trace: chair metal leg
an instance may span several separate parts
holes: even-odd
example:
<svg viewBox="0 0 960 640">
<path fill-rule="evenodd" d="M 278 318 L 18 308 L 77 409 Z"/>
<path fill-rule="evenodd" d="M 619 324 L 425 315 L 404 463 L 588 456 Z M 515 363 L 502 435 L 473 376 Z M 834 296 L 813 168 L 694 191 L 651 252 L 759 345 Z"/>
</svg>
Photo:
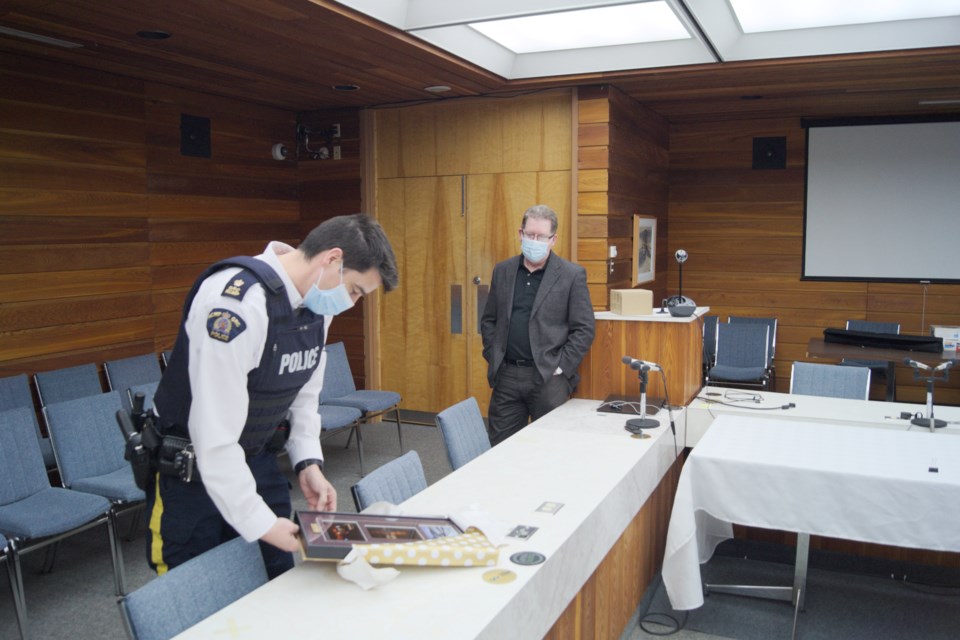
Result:
<svg viewBox="0 0 960 640">
<path fill-rule="evenodd" d="M 45 553 L 45 557 L 44 562 L 41 568 L 41 574 L 47 574 L 51 573 L 54 567 L 57 552 L 59 548 L 59 540 L 58 540 L 46 546 Z"/>
<path fill-rule="evenodd" d="M 125 584 L 125 575 L 122 551 L 117 530 L 116 514 L 112 508 L 107 515 L 107 522 L 108 536 L 111 549 L 115 586 L 115 595 L 119 597 L 126 595 Z"/>
<path fill-rule="evenodd" d="M 402 428 L 401 423 L 399 405 L 395 411 L 395 416 L 397 425 L 399 442 L 400 446 L 400 453 L 402 456 L 404 452 L 402 438 Z"/>
<path fill-rule="evenodd" d="M 11 541 L 8 552 L 7 563 L 8 577 L 11 589 L 14 605 L 15 614 L 20 635 L 23 640 L 27 640 L 29 637 L 25 600 L 25 592 L 23 582 L 19 553 L 16 547 L 15 541 Z"/>
<path fill-rule="evenodd" d="M 351 429 L 350 433 L 349 433 L 347 442 L 346 443 L 344 449 L 349 448 L 351 442 L 353 438 L 354 433 L 355 429 Z"/>
<path fill-rule="evenodd" d="M 361 425 L 358 423 L 352 431 L 355 431 L 357 436 L 358 449 L 360 466 L 361 478 L 365 475 L 363 459 L 363 450 L 361 430 Z M 351 435 L 352 438 L 352 432 Z"/>
</svg>

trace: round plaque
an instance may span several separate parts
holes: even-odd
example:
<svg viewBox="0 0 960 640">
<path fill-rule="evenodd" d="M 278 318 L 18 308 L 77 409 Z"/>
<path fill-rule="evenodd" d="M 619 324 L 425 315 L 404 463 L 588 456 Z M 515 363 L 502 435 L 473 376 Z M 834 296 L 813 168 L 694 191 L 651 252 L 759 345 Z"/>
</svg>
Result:
<svg viewBox="0 0 960 640">
<path fill-rule="evenodd" d="M 510 556 L 510 560 L 516 564 L 521 565 L 536 565 L 545 561 L 545 556 L 541 553 L 530 551 L 521 551 L 523 552 L 518 552 Z"/>
<path fill-rule="evenodd" d="M 510 570 L 502 569 L 492 569 L 483 573 L 482 577 L 485 582 L 493 584 L 507 584 L 512 582 L 516 579 L 517 575 L 516 573 Z"/>
</svg>

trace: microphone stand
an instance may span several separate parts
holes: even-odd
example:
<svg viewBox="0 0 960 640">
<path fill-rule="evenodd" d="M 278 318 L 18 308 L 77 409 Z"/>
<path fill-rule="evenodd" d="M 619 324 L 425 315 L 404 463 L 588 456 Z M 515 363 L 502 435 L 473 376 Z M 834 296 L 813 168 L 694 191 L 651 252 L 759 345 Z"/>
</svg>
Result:
<svg viewBox="0 0 960 640">
<path fill-rule="evenodd" d="M 939 380 L 945 382 L 949 380 L 949 370 L 953 364 L 951 361 L 943 370 L 943 376 L 939 378 L 936 375 L 936 369 L 932 370 L 928 376 L 921 376 L 919 372 L 919 367 L 912 361 L 907 361 L 914 370 L 914 379 L 918 381 L 924 381 L 927 383 L 926 394 L 926 411 L 929 418 L 916 417 L 911 420 L 911 424 L 914 425 L 929 428 L 930 432 L 934 432 L 935 428 L 941 428 L 946 426 L 946 421 L 935 419 L 933 412 L 933 395 L 934 381 Z"/>
<path fill-rule="evenodd" d="M 660 426 L 659 421 L 646 417 L 646 389 L 648 381 L 648 374 L 650 367 L 645 364 L 635 363 L 630 366 L 638 370 L 638 374 L 640 390 L 640 400 L 641 408 L 640 417 L 627 420 L 624 428 L 632 433 L 641 433 L 642 429 L 649 428 L 655 428 Z"/>
</svg>

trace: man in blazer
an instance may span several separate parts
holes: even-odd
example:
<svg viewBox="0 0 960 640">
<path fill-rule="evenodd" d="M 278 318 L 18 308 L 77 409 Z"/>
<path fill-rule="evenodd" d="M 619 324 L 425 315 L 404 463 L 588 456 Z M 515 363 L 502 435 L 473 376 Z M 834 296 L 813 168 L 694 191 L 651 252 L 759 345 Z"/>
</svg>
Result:
<svg viewBox="0 0 960 640">
<path fill-rule="evenodd" d="M 594 315 L 586 283 L 586 269 L 551 253 L 557 238 L 558 219 L 555 212 L 546 205 L 536 205 L 525 211 L 519 233 L 522 254 L 499 263 L 494 268 L 490 290 L 481 319 L 483 354 L 488 363 L 488 380 L 493 390 L 488 413 L 491 443 L 496 444 L 565 402 L 570 396 L 579 381 L 578 368 L 592 343 L 595 331 Z"/>
</svg>

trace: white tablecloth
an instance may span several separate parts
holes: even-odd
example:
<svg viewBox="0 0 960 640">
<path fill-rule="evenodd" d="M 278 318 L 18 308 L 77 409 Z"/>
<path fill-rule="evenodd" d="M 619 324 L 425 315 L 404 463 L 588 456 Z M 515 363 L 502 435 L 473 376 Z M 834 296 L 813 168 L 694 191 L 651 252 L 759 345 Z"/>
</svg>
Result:
<svg viewBox="0 0 960 640">
<path fill-rule="evenodd" d="M 704 604 L 699 564 L 708 561 L 718 543 L 732 535 L 732 523 L 906 547 L 960 552 L 960 438 L 920 431 L 908 432 L 782 420 L 759 417 L 718 416 L 691 454 L 682 472 L 670 522 L 662 575 L 672 606 L 678 610 L 694 609 Z"/>
</svg>

